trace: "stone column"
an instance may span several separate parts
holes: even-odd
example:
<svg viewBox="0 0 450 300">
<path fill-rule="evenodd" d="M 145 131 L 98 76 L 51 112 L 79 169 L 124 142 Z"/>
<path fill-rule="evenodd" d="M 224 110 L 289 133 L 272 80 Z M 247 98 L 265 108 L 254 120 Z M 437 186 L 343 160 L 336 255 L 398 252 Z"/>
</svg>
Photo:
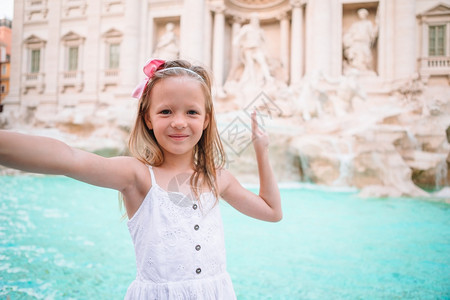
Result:
<svg viewBox="0 0 450 300">
<path fill-rule="evenodd" d="M 233 67 L 237 67 L 239 63 L 239 49 L 238 45 L 234 45 L 234 40 L 235 38 L 238 34 L 241 28 L 244 21 L 243 17 L 238 17 L 234 16 L 232 20 L 232 30 L 231 45 L 232 49 L 231 56 L 231 63 L 230 70 L 233 70 Z"/>
<path fill-rule="evenodd" d="M 290 73 L 290 84 L 294 85 L 299 83 L 303 74 L 303 39 L 303 17 L 302 0 L 291 0 L 292 9 L 291 40 L 291 50 Z"/>
<path fill-rule="evenodd" d="M 395 45 L 395 79 L 407 79 L 415 72 L 416 62 L 416 51 L 415 53 L 416 45 L 416 32 L 415 28 L 416 24 L 415 9 L 415 1 L 407 0 L 396 0 L 395 5 Z"/>
<path fill-rule="evenodd" d="M 203 60 L 203 44 L 204 22 L 204 10 L 206 6 L 205 0 L 184 0 L 183 12 L 182 13 L 180 25 L 180 58 L 186 59 L 195 62 L 205 63 Z"/>
<path fill-rule="evenodd" d="M 139 48 L 140 18 L 140 1 L 130 0 L 126 0 L 125 7 L 126 7 L 125 14 L 125 22 L 123 40 L 123 45 L 127 45 L 121 48 L 122 52 L 120 58 L 120 67 L 121 71 L 120 78 L 123 88 L 129 90 L 130 94 L 138 83 L 143 77 L 142 69 L 144 62 L 139 61 L 139 53 L 136 53 Z"/>
<path fill-rule="evenodd" d="M 285 11 L 277 18 L 280 22 L 280 54 L 281 62 L 283 70 L 283 79 L 288 79 L 289 69 L 289 20 L 288 15 Z"/>
<path fill-rule="evenodd" d="M 213 53 L 213 71 L 217 88 L 219 93 L 222 91 L 224 80 L 224 45 L 225 23 L 225 18 L 224 14 L 225 10 L 225 5 L 219 5 L 214 7 L 213 6 L 214 16 Z"/>
</svg>

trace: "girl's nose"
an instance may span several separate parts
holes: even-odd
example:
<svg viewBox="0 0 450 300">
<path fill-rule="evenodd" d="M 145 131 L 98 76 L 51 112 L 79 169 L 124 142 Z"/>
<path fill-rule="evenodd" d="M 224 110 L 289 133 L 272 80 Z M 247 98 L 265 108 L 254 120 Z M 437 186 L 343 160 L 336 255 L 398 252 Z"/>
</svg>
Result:
<svg viewBox="0 0 450 300">
<path fill-rule="evenodd" d="M 172 127 L 178 129 L 182 129 L 186 127 L 187 125 L 186 118 L 185 120 L 184 116 L 175 116 L 171 124 Z"/>
</svg>

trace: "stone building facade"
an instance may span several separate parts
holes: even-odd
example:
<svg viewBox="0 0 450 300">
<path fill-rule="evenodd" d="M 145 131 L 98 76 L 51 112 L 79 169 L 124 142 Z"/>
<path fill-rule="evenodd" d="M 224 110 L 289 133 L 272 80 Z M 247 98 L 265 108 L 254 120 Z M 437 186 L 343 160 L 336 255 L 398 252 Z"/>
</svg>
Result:
<svg viewBox="0 0 450 300">
<path fill-rule="evenodd" d="M 232 39 L 249 20 L 251 13 L 257 12 L 266 37 L 265 50 L 270 68 L 282 70 L 276 75 L 289 86 L 299 85 L 305 76 L 317 70 L 331 78 L 337 78 L 343 74 L 345 55 L 343 45 L 344 32 L 356 21 L 358 9 L 363 8 L 368 12 L 368 20 L 377 26 L 377 32 L 371 50 L 373 75 L 366 80 L 367 93 L 389 93 L 395 83 L 419 75 L 425 84 L 449 85 L 450 63 L 450 2 L 434 0 L 282 0 L 155 0 L 140 1 L 128 0 L 64 0 L 58 1 L 38 0 L 15 0 L 12 52 L 12 66 L 10 95 L 4 102 L 8 111 L 31 111 L 37 115 L 54 115 L 68 107 L 92 112 L 101 107 L 123 107 L 133 88 L 142 77 L 141 66 L 154 52 L 167 24 L 171 22 L 174 35 L 178 38 L 179 57 L 197 61 L 212 69 L 218 91 L 224 85 L 232 67 L 239 58 Z M 120 118 L 122 109 L 114 109 L 110 112 Z"/>
<path fill-rule="evenodd" d="M 236 132 L 249 127 L 236 121 L 250 122 L 245 108 L 272 105 L 275 109 L 267 113 L 279 116 L 264 123 L 271 137 L 271 156 L 278 181 L 309 181 L 321 184 L 363 187 L 362 195 L 422 195 L 427 193 L 415 186 L 436 187 L 450 185 L 450 146 L 445 137 L 450 113 L 450 0 L 106 0 L 15 0 L 12 38 L 10 92 L 0 115 L 0 126 L 43 134 L 44 127 L 50 130 L 44 133 L 63 140 L 73 146 L 100 153 L 117 153 L 126 148 L 126 138 L 136 110 L 136 101 L 130 94 L 143 77 L 142 67 L 149 58 L 156 56 L 163 59 L 178 57 L 203 64 L 214 74 L 214 92 L 219 131 L 226 147 L 229 168 L 245 182 L 256 182 L 257 168 L 251 148 L 251 132 L 246 131 L 247 138 L 242 149 L 233 144 L 237 140 L 228 134 L 232 126 Z"/>
</svg>

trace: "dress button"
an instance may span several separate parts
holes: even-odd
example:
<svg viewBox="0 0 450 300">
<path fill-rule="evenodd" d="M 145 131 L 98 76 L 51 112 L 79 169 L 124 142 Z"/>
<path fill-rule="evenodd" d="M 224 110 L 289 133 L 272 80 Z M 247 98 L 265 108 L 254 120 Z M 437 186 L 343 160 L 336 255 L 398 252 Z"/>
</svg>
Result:
<svg viewBox="0 0 450 300">
<path fill-rule="evenodd" d="M 199 230 L 199 225 L 195 225 L 194 228 L 196 231 Z"/>
<path fill-rule="evenodd" d="M 197 268 L 196 271 L 197 274 L 200 274 L 201 272 L 201 268 Z"/>
<path fill-rule="evenodd" d="M 197 204 L 193 204 L 193 208 L 195 211 L 198 207 Z"/>
<path fill-rule="evenodd" d="M 196 245 L 195 249 L 198 251 L 202 248 L 201 247 L 200 245 Z"/>
</svg>

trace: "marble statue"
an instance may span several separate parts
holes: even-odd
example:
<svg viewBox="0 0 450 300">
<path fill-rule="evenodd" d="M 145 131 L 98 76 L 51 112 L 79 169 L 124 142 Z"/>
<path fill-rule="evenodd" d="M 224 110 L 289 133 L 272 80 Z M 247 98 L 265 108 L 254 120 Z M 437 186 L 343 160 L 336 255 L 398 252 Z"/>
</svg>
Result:
<svg viewBox="0 0 450 300">
<path fill-rule="evenodd" d="M 328 96 L 322 84 L 322 80 L 326 79 L 321 71 L 314 71 L 311 75 L 305 76 L 298 101 L 296 101 L 295 106 L 295 113 L 301 115 L 303 120 L 307 121 L 313 118 L 319 118 L 323 115 L 324 111 L 324 105 L 328 100 Z"/>
<path fill-rule="evenodd" d="M 364 73 L 374 74 L 372 51 L 375 42 L 378 35 L 378 22 L 377 20 L 374 26 L 371 21 L 367 19 L 369 13 L 367 9 L 362 8 L 357 11 L 359 19 L 357 22 L 353 23 L 343 36 L 344 71 L 344 75 L 349 69 L 356 69 Z"/>
<path fill-rule="evenodd" d="M 239 81 L 242 83 L 253 83 L 256 78 L 258 78 L 258 74 L 262 74 L 263 79 L 265 83 L 272 81 L 273 79 L 270 73 L 269 67 L 264 50 L 265 41 L 263 28 L 261 30 L 258 14 L 256 13 L 252 13 L 250 19 L 250 23 L 245 25 L 242 27 L 233 41 L 233 45 L 238 46 L 239 48 L 239 55 L 241 60 L 241 64 L 245 67 Z"/>
<path fill-rule="evenodd" d="M 298 101 L 294 105 L 295 114 L 300 115 L 305 122 L 315 118 L 319 119 L 325 116 L 335 116 L 340 117 L 345 115 L 354 111 L 354 103 L 356 99 L 366 100 L 367 96 L 364 90 L 359 83 L 359 78 L 360 72 L 355 69 L 351 69 L 346 73 L 348 74 L 337 79 L 333 79 L 327 76 L 321 71 L 314 71 L 309 75 L 305 76 Z M 325 87 L 325 83 L 336 87 L 336 95 L 329 95 Z"/>
<path fill-rule="evenodd" d="M 173 60 L 178 58 L 179 52 L 178 39 L 174 31 L 175 26 L 172 22 L 168 22 L 165 27 L 165 33 L 160 37 L 153 53 L 153 57 L 161 58 L 167 60 Z"/>
<path fill-rule="evenodd" d="M 360 71 L 356 69 L 350 69 L 345 76 L 340 79 L 336 94 L 338 99 L 343 106 L 338 114 L 342 114 L 342 110 L 345 112 L 350 112 L 354 110 L 354 102 L 357 97 L 362 100 L 366 100 L 367 96 L 365 92 L 362 88 L 360 84 L 358 79 L 360 74 Z"/>
</svg>

